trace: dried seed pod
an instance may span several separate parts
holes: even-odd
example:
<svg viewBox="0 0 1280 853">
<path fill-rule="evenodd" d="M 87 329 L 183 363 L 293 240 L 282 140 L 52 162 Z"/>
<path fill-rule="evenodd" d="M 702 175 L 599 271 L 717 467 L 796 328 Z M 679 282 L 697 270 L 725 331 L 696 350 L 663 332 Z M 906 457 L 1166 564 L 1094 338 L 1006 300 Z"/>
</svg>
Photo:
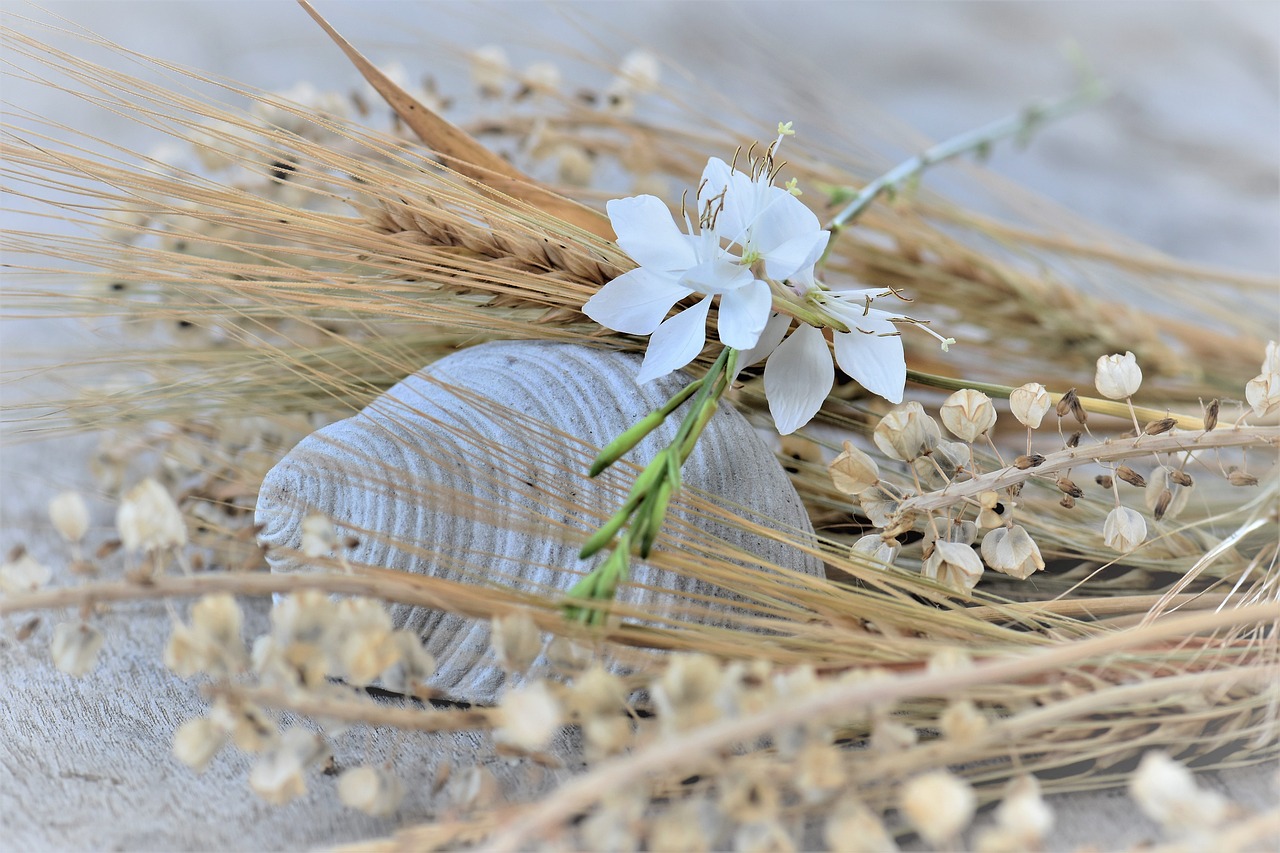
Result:
<svg viewBox="0 0 1280 853">
<path fill-rule="evenodd" d="M 1111 475 L 1103 474 L 1095 476 L 1095 482 L 1104 489 L 1112 489 L 1114 484 L 1114 479 Z"/>
<path fill-rule="evenodd" d="M 1115 470 L 1115 476 L 1128 483 L 1136 487 L 1143 488 L 1147 485 L 1144 477 L 1126 465 L 1120 465 Z"/>
<path fill-rule="evenodd" d="M 1258 478 L 1241 470 L 1233 470 L 1228 475 L 1228 481 L 1233 486 L 1255 486 L 1259 483 Z"/>
<path fill-rule="evenodd" d="M 1087 413 L 1080 402 L 1075 387 L 1066 391 L 1056 405 L 1056 413 L 1059 418 L 1065 417 L 1069 413 L 1083 426 L 1087 421 Z"/>
<path fill-rule="evenodd" d="M 1066 448 L 1077 448 L 1082 437 L 1082 433 L 1078 431 L 1072 433 L 1066 440 Z"/>
<path fill-rule="evenodd" d="M 630 486 L 633 476 L 620 465 L 593 479 L 586 475 L 595 451 L 671 398 L 689 379 L 678 374 L 640 386 L 634 382 L 638 356 L 579 345 L 541 342 L 500 342 L 465 349 L 404 380 L 352 418 L 325 427 L 299 444 L 264 479 L 256 513 L 273 571 L 305 569 L 306 561 L 298 557 L 303 517 L 315 511 L 330 519 L 340 535 L 358 531 L 360 544 L 345 555 L 353 565 L 420 573 L 459 583 L 500 582 L 526 591 L 565 591 L 581 576 L 570 569 L 590 567 L 576 557 L 583 533 L 595 528 Z M 785 472 L 748 422 L 723 404 L 683 468 L 683 481 L 702 496 L 735 508 L 746 502 L 752 517 L 783 530 L 812 531 L 808 517 Z M 392 605 L 393 627 L 415 630 L 438 665 L 428 684 L 458 699 L 492 703 L 506 674 L 489 653 L 490 623 L 435 609 Z M 630 583 L 619 588 L 620 601 L 656 614 L 679 607 L 688 595 L 713 596 L 730 612 L 735 595 L 727 590 L 635 560 Z M 670 515 L 764 561 L 820 576 L 821 562 L 786 544 L 684 509 L 675 501 Z M 680 420 L 672 417 L 639 445 L 630 457 L 643 464 L 674 439 Z M 540 652 L 531 669 L 550 666 L 546 649 Z"/>
<path fill-rule="evenodd" d="M 1146 424 L 1142 432 L 1147 435 L 1158 435 L 1170 431 L 1178 424 L 1176 418 L 1166 417 L 1160 419 L 1154 420 Z"/>
<path fill-rule="evenodd" d="M 1064 493 L 1074 498 L 1079 498 L 1083 497 L 1083 490 L 1079 487 L 1069 478 L 1065 476 L 1062 476 L 1057 479 L 1056 484 L 1057 488 Z"/>
<path fill-rule="evenodd" d="M 1220 401 L 1215 398 L 1209 404 L 1206 408 L 1204 415 L 1204 431 L 1207 432 L 1211 431 L 1217 426 L 1220 408 Z"/>
<path fill-rule="evenodd" d="M 942 405 L 939 413 L 944 426 L 954 435 L 966 442 L 973 442 L 986 433 L 994 426 L 997 416 L 994 406 L 987 395 L 979 391 L 971 389 L 962 389 L 951 394 Z"/>
<path fill-rule="evenodd" d="M 1121 400 L 1132 396 L 1141 385 L 1142 373 L 1136 361 L 1136 357 L 1130 351 L 1122 355 L 1116 354 L 1100 357 L 1096 362 L 1095 385 L 1103 396 L 1113 400 Z"/>
<path fill-rule="evenodd" d="M 1066 509 L 1073 509 L 1076 505 L 1076 500 L 1071 495 L 1065 494 L 1060 498 L 1059 504 Z"/>
<path fill-rule="evenodd" d="M 1017 457 L 1014 461 L 1014 466 L 1020 470 L 1027 470 L 1039 466 L 1045 461 L 1045 457 L 1040 454 L 1025 454 Z"/>
<path fill-rule="evenodd" d="M 1147 531 L 1145 519 L 1136 511 L 1124 506 L 1116 506 L 1108 515 L 1104 523 L 1103 530 L 1105 545 L 1123 553 L 1128 553 L 1134 550 L 1145 541 Z"/>
<path fill-rule="evenodd" d="M 879 471 L 876 462 L 867 454 L 848 441 L 844 441 L 844 451 L 830 463 L 829 471 L 836 489 L 845 494 L 856 495 L 879 482 Z"/>
<path fill-rule="evenodd" d="M 1151 509 L 1153 516 L 1156 520 L 1161 520 L 1165 515 L 1173 499 L 1173 494 L 1170 489 L 1166 488 L 1160 490 L 1159 494 Z"/>
<path fill-rule="evenodd" d="M 1180 469 L 1169 469 L 1167 475 L 1171 481 L 1180 486 L 1187 487 L 1193 486 L 1193 480 L 1190 475 Z"/>
<path fill-rule="evenodd" d="M 1051 396 L 1043 385 L 1036 383 L 1027 383 L 1011 392 L 1009 399 L 1011 412 L 1018 421 L 1032 429 L 1037 429 L 1041 424 L 1044 416 L 1053 405 Z"/>
<path fill-rule="evenodd" d="M 892 458 L 909 462 L 932 451 L 941 439 L 941 431 L 937 424 L 924 410 L 920 403 L 912 401 L 898 406 L 883 417 L 873 432 L 873 440 L 884 453 Z"/>
</svg>

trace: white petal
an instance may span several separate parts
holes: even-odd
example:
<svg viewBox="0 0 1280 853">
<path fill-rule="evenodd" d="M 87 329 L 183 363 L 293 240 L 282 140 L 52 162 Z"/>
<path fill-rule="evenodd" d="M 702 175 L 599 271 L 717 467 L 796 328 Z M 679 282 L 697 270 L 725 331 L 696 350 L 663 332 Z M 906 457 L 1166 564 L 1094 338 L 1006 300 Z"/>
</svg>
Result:
<svg viewBox="0 0 1280 853">
<path fill-rule="evenodd" d="M 773 353 L 766 364 L 764 382 L 770 410 L 779 433 L 785 436 L 806 424 L 816 413 L 834 384 L 834 370 L 828 346 L 821 330 L 802 323 Z"/>
<path fill-rule="evenodd" d="M 609 201 L 606 206 L 610 221 L 617 236 L 617 244 L 641 266 L 667 272 L 685 270 L 697 261 L 686 237 L 678 228 L 665 204 L 655 196 L 642 195 Z"/>
<path fill-rule="evenodd" d="M 738 362 L 739 369 L 748 367 L 761 361 L 770 355 L 782 341 L 791 324 L 792 318 L 788 315 L 778 312 L 771 316 L 754 347 L 741 353 Z"/>
<path fill-rule="evenodd" d="M 711 259 L 697 264 L 686 271 L 679 279 L 680 284 L 693 291 L 709 294 L 722 294 L 748 285 L 755 279 L 749 270 L 737 264 L 731 256 L 723 252 L 719 252 Z"/>
<path fill-rule="evenodd" d="M 791 277 L 803 271 L 810 271 L 824 250 L 830 237 L 830 232 L 819 230 L 799 235 L 764 253 L 765 271 L 770 278 L 780 281 Z"/>
<path fill-rule="evenodd" d="M 834 344 L 836 361 L 842 369 L 865 388 L 892 403 L 901 403 L 905 387 L 906 373 L 905 358 L 901 338 L 884 312 L 872 310 L 868 316 L 858 318 L 857 324 L 859 328 L 847 333 L 835 333 Z"/>
<path fill-rule="evenodd" d="M 638 384 L 642 384 L 665 375 L 688 364 L 700 353 L 706 342 L 706 321 L 711 299 L 710 295 L 694 305 L 662 323 L 651 336 L 645 358 L 636 380 Z"/>
<path fill-rule="evenodd" d="M 655 330 L 675 303 L 690 293 L 689 289 L 678 284 L 673 277 L 641 267 L 630 271 L 609 282 L 583 305 L 583 312 L 593 320 L 610 329 L 631 334 L 650 334 Z"/>
<path fill-rule="evenodd" d="M 698 206 L 697 215 L 701 215 L 707 203 L 711 201 L 713 213 L 719 207 L 715 223 L 717 232 L 726 236 L 733 237 L 744 227 L 741 217 L 741 205 L 737 203 L 732 189 L 735 172 L 722 160 L 714 157 L 709 159 L 701 177 L 697 199 Z M 723 199 L 719 198 L 724 193 Z"/>
<path fill-rule="evenodd" d="M 719 338 L 726 346 L 745 351 L 755 346 L 768 321 L 772 304 L 772 295 L 768 284 L 759 280 L 755 280 L 746 286 L 720 296 L 718 320 Z"/>
</svg>

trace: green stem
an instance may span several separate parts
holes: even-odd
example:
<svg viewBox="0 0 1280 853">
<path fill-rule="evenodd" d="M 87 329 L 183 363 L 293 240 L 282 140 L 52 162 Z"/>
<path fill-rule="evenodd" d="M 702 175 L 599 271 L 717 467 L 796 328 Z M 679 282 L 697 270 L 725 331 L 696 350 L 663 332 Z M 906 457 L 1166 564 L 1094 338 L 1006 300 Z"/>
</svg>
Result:
<svg viewBox="0 0 1280 853">
<path fill-rule="evenodd" d="M 1107 93 L 1105 89 L 1097 80 L 1089 80 L 1076 92 L 1061 99 L 1031 104 L 1014 114 L 948 139 L 903 162 L 858 190 L 849 203 L 832 218 L 825 227 L 833 235 L 822 258 L 824 262 L 836 235 L 882 194 L 896 192 L 900 187 L 918 179 L 923 172 L 933 166 L 969 152 L 984 152 L 997 142 L 1013 136 L 1023 140 L 1042 125 L 1096 103 Z"/>
</svg>

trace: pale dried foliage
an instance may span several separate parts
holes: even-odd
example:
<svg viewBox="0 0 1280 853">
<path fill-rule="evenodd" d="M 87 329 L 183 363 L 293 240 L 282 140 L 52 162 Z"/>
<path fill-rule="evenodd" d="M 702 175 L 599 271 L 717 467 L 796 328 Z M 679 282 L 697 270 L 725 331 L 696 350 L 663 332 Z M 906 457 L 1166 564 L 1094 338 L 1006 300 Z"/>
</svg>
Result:
<svg viewBox="0 0 1280 853">
<path fill-rule="evenodd" d="M 973 840 L 985 850 L 1039 845 L 1053 820 L 1039 793 L 1124 785 L 1137 755 L 1160 746 L 1222 768 L 1277 756 L 1276 426 L 1249 425 L 1241 400 L 1274 317 L 1274 282 L 1182 265 L 1078 234 L 1010 226 L 919 196 L 872 208 L 856 230 L 839 235 L 824 276 L 899 289 L 966 336 L 947 358 L 908 334 L 908 364 L 920 371 L 962 377 L 892 413 L 872 399 L 830 399 L 818 419 L 852 438 L 830 476 L 825 429 L 790 439 L 782 457 L 821 535 L 780 534 L 689 489 L 676 497 L 679 510 L 784 539 L 827 563 L 827 580 L 751 564 L 705 533 L 672 519 L 651 562 L 734 590 L 745 599 L 719 628 L 700 621 L 716 603 L 695 599 L 673 614 L 634 613 L 620 604 L 599 634 L 565 621 L 556 597 L 512 590 L 490 574 L 464 584 L 349 562 L 340 532 L 316 522 L 306 544 L 315 574 L 267 576 L 250 522 L 257 482 L 279 455 L 308 430 L 350 412 L 405 375 L 462 345 L 495 338 L 573 339 L 638 351 L 642 341 L 600 332 L 577 308 L 631 261 L 607 239 L 476 181 L 461 159 L 442 166 L 401 126 L 386 132 L 236 88 L 220 95 L 257 106 L 237 113 L 171 83 L 222 84 L 154 63 L 171 85 L 140 80 L 9 32 L 5 44 L 18 68 L 180 140 L 219 167 L 208 179 L 16 113 L 0 147 L 7 189 L 59 202 L 54 214 L 92 236 L 6 233 L 5 248 L 30 285 L 10 295 L 10 305 L 153 327 L 161 349 L 129 342 L 63 367 L 68 384 L 110 369 L 122 378 L 77 396 L 59 428 L 112 429 L 94 466 L 108 492 L 152 476 L 123 497 L 121 535 L 137 554 L 81 559 L 82 505 L 60 497 L 52 516 L 82 569 L 105 579 L 47 590 L 48 570 L 19 553 L 3 565 L 0 613 L 199 596 L 187 622 L 176 617 L 165 660 L 177 674 L 210 674 L 211 713 L 178 729 L 174 752 L 198 771 L 229 743 L 260 755 L 249 784 L 272 803 L 303 796 L 328 748 L 309 728 L 280 729 L 275 713 L 427 731 L 494 730 L 502 749 L 533 762 L 566 722 L 580 726 L 587 769 L 541 801 L 508 805 L 500 830 L 485 807 L 497 796 L 479 766 L 440 783 L 459 803 L 447 821 L 404 829 L 379 847 L 442 847 L 487 839 L 491 849 L 514 849 L 543 837 L 571 846 L 782 849 L 806 843 L 886 849 L 912 828 L 937 845 L 958 843 L 977 805 L 1003 799 L 995 824 Z M 536 109 L 513 105 L 471 123 L 537 161 L 577 145 L 574 194 L 598 205 L 580 156 L 616 163 L 638 186 L 690 184 L 708 155 L 726 155 L 743 137 L 699 114 L 665 125 L 626 117 L 653 84 L 652 58 L 637 57 L 610 85 L 599 109 L 553 92 L 557 75 L 529 72 Z M 415 639 L 393 631 L 378 601 L 446 608 L 494 624 L 498 658 L 515 681 L 547 640 L 558 675 L 527 680 L 494 710 L 378 704 L 328 678 L 431 698 L 422 684 L 435 666 Z M 1087 385 L 1099 355 L 1133 352 L 1141 366 L 1143 419 L 1176 421 L 1127 438 L 1131 408 L 1087 399 L 1089 439 L 1065 389 Z M 377 816 L 394 813 L 404 793 L 393 766 L 350 768 L 337 782 L 342 802 Z M 858 186 L 869 172 L 798 137 L 788 169 L 806 188 Z M 471 402 L 528 430 L 542 457 L 510 462 L 587 468 L 593 448 L 479 399 Z M 589 532 L 563 522 L 574 496 L 547 492 L 539 509 L 487 521 L 579 542 Z M 104 639 L 86 620 L 56 627 L 52 657 L 64 672 L 89 671 Z M 281 593 L 269 635 L 244 639 L 236 597 Z M 1161 816 L 1197 795 L 1192 783 L 1155 787 L 1138 779 L 1141 801 Z M 519 76 L 485 56 L 483 89 L 491 101 Z M 1253 421 L 1268 415 L 1274 344 L 1252 393 Z M 733 401 L 752 418 L 763 410 L 759 379 L 747 374 Z M 1160 479 L 1152 496 L 1122 482 L 1128 462 Z M 1013 387 L 1018 428 L 985 394 Z M 370 486 L 394 482 L 396 471 L 370 464 Z M 600 659 L 627 662 L 634 675 L 608 675 Z M 430 562 L 430 543 L 396 542 Z M 1189 313 L 1160 316 L 1150 295 Z M 175 574 L 191 562 L 218 572 Z M 170 516 L 173 494 L 186 522 Z"/>
</svg>

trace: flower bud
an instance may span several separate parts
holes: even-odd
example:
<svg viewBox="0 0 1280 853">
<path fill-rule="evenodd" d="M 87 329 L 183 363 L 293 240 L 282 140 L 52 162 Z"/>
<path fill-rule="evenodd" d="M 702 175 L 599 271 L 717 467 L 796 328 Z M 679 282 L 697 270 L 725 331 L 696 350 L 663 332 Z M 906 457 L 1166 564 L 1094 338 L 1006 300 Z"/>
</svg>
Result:
<svg viewBox="0 0 1280 853">
<path fill-rule="evenodd" d="M 1095 385 L 1104 397 L 1115 400 L 1131 397 L 1138 390 L 1142 380 L 1142 373 L 1132 352 L 1126 352 L 1123 356 L 1116 354 L 1100 357 L 1096 364 Z"/>
<path fill-rule="evenodd" d="M 148 478 L 126 493 L 116 514 L 116 525 L 124 546 L 131 550 L 151 551 L 185 545 L 187 541 L 185 523 L 177 506 L 166 490 L 156 480 Z"/>
<path fill-rule="evenodd" d="M 983 573 L 982 561 L 970 546 L 962 543 L 939 541 L 934 544 L 933 553 L 923 562 L 922 575 L 927 578 L 933 579 L 957 592 L 967 593 L 973 589 Z"/>
<path fill-rule="evenodd" d="M 50 518 L 55 528 L 63 538 L 69 542 L 76 543 L 83 539 L 89 524 L 89 512 L 84 500 L 78 492 L 67 491 L 60 494 L 51 501 L 48 508 Z"/>
<path fill-rule="evenodd" d="M 1127 507 L 1117 506 L 1108 515 L 1104 523 L 1103 531 L 1105 544 L 1109 547 L 1122 553 L 1130 553 L 1142 544 L 1146 537 L 1147 530 L 1145 521 L 1141 514 Z"/>
<path fill-rule="evenodd" d="M 990 399 L 982 392 L 971 389 L 962 389 L 951 394 L 940 408 L 940 416 L 943 423 L 950 432 L 966 442 L 973 442 L 992 428 L 996 421 L 996 411 Z"/>
<path fill-rule="evenodd" d="M 1045 564 L 1037 545 L 1024 528 L 1018 524 L 1008 528 L 1001 527 L 990 531 L 984 536 L 981 547 L 982 558 L 990 568 L 1019 579 L 1025 579 L 1035 572 L 1044 569 Z"/>
<path fill-rule="evenodd" d="M 836 457 L 829 466 L 829 471 L 836 489 L 847 495 L 856 495 L 880 482 L 877 463 L 868 455 L 848 441 L 844 441 L 844 451 Z"/>
<path fill-rule="evenodd" d="M 913 401 L 898 406 L 887 414 L 876 427 L 873 436 L 874 443 L 889 457 L 909 462 L 918 457 L 930 453 L 941 439 L 941 431 L 936 422 L 926 414 L 920 403 Z"/>
<path fill-rule="evenodd" d="M 1051 397 L 1044 386 L 1038 383 L 1027 383 L 1011 392 L 1009 399 L 1011 412 L 1018 421 L 1032 429 L 1037 429 L 1041 424 L 1043 417 L 1053 405 Z"/>
</svg>

